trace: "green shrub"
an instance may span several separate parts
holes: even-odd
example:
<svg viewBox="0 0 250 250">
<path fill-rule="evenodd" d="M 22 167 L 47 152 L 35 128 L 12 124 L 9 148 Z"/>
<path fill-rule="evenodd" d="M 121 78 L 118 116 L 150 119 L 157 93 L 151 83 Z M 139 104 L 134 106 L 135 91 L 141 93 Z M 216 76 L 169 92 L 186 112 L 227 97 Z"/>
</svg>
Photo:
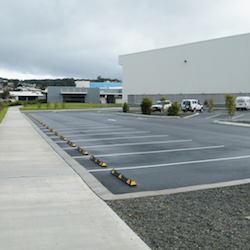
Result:
<svg viewBox="0 0 250 250">
<path fill-rule="evenodd" d="M 38 102 L 37 104 L 37 108 L 40 109 L 41 109 L 41 102 Z"/>
<path fill-rule="evenodd" d="M 179 116 L 179 112 L 180 108 L 177 102 L 176 101 L 172 103 L 172 104 L 168 109 L 168 116 Z"/>
<path fill-rule="evenodd" d="M 28 101 L 28 104 L 37 104 L 38 103 L 38 99 L 34 99 L 36 100 Z"/>
<path fill-rule="evenodd" d="M 14 101 L 16 102 L 10 102 L 8 103 L 7 101 L 6 106 L 16 106 L 23 105 L 23 103 L 19 101 Z"/>
<path fill-rule="evenodd" d="M 129 112 L 129 106 L 127 102 L 126 101 L 123 105 L 123 112 Z"/>
<path fill-rule="evenodd" d="M 54 108 L 57 109 L 58 105 L 58 103 L 56 101 L 54 104 Z"/>
<path fill-rule="evenodd" d="M 141 110 L 142 114 L 148 114 L 148 115 L 152 114 L 152 107 L 151 109 L 152 104 L 152 100 L 150 99 L 146 96 L 145 96 L 142 101 L 141 104 Z"/>
</svg>

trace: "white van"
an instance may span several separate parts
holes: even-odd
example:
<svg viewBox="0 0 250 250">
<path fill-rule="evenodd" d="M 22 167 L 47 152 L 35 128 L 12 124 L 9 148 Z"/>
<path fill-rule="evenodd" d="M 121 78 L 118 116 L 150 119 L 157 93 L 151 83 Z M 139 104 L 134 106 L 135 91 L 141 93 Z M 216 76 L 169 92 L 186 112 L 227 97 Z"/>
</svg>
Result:
<svg viewBox="0 0 250 250">
<path fill-rule="evenodd" d="M 197 99 L 186 99 L 182 100 L 181 104 L 181 108 L 183 112 L 189 111 L 193 112 L 200 111 L 202 114 L 203 110 L 203 105 L 201 104 L 200 103 Z"/>
<path fill-rule="evenodd" d="M 242 109 L 243 111 L 243 109 L 247 110 L 250 109 L 250 97 L 248 96 L 240 96 L 235 99 L 235 104 L 236 110 Z"/>
</svg>

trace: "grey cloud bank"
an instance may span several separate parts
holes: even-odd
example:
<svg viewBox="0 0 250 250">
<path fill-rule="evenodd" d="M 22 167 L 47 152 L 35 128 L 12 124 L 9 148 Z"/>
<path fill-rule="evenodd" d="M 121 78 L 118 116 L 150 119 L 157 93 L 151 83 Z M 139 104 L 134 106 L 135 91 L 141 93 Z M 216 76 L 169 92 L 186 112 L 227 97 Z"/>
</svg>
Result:
<svg viewBox="0 0 250 250">
<path fill-rule="evenodd" d="M 235 35 L 250 32 L 250 2 L 246 0 L 209 0 L 174 0 L 132 0 L 30 0 L 0 0 L 0 13 L 2 21 L 0 23 L 0 77 L 15 78 L 55 78 L 59 77 L 88 78 L 95 78 L 99 76 L 122 79 L 122 68 L 118 63 L 118 55 L 131 53 L 221 37 Z"/>
</svg>

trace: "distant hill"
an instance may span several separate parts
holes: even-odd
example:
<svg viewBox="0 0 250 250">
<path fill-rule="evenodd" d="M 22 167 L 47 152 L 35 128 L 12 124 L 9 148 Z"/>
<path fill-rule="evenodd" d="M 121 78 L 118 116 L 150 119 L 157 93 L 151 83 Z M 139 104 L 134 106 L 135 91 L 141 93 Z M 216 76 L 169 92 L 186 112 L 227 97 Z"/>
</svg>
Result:
<svg viewBox="0 0 250 250">
<path fill-rule="evenodd" d="M 19 83 L 22 84 L 34 84 L 37 88 L 46 89 L 48 85 L 49 86 L 75 86 L 75 80 L 72 78 L 67 78 L 63 79 L 53 79 L 35 80 L 25 80 Z"/>
<path fill-rule="evenodd" d="M 14 83 L 13 86 L 15 88 L 18 86 L 23 85 L 27 85 L 31 86 L 32 85 L 37 87 L 38 88 L 45 89 L 49 86 L 75 86 L 75 81 L 77 80 L 73 78 L 55 79 L 43 79 L 21 80 L 13 79 L 1 78 L 0 76 L 0 83 L 2 83 L 5 85 L 6 85 L 11 82 Z M 98 76 L 97 79 L 77 79 L 78 81 L 85 80 L 83 81 L 98 82 L 106 82 L 119 83 L 122 81 L 117 79 L 103 78 L 100 76 Z"/>
</svg>

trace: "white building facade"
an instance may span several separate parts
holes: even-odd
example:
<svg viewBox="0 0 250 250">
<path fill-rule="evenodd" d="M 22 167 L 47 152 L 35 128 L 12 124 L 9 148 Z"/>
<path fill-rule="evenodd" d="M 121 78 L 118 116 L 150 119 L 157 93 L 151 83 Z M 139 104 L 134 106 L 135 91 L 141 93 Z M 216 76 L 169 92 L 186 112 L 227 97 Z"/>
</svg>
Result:
<svg viewBox="0 0 250 250">
<path fill-rule="evenodd" d="M 192 97 L 196 98 L 200 96 L 201 102 L 210 98 L 214 98 L 215 103 L 220 103 L 225 94 L 242 95 L 250 95 L 250 33 L 241 35 L 188 44 L 149 51 L 119 56 L 119 64 L 123 66 L 123 102 L 139 103 L 141 99 L 145 95 L 155 100 L 163 96 L 172 101 L 176 101 L 180 102 L 181 98 Z"/>
</svg>

